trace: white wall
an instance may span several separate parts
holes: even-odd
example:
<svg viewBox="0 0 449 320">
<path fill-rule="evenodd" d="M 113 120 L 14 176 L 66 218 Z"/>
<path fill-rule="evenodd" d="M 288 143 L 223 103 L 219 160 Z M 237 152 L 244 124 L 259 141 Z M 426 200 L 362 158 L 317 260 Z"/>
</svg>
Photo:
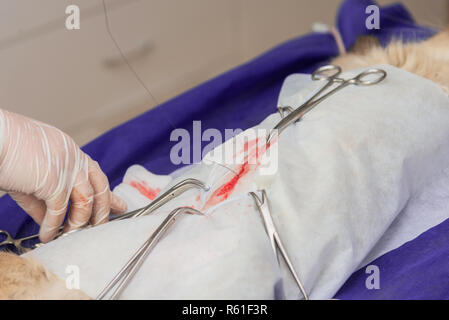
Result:
<svg viewBox="0 0 449 320">
<path fill-rule="evenodd" d="M 105 62 L 118 58 L 118 52 L 107 35 L 104 22 L 101 0 L 1 0 L 0 8 L 0 106 L 51 123 L 72 135 L 78 143 L 83 144 L 102 133 L 153 106 L 146 93 L 122 62 L 112 67 Z M 308 32 L 312 23 L 317 21 L 334 25 L 335 15 L 341 0 L 116 0 L 107 0 L 112 30 L 125 53 L 130 56 L 135 52 L 140 52 L 137 58 L 132 58 L 131 63 L 160 103 L 206 80 L 248 60 L 274 46 L 286 40 Z M 403 0 L 419 22 L 432 26 L 442 27 L 448 23 L 448 0 Z M 81 31 L 67 31 L 64 26 L 65 8 L 68 4 L 78 4 L 81 8 Z M 150 49 L 141 51 L 142 42 L 150 42 Z M 379 0 L 380 5 L 396 1 Z"/>
</svg>

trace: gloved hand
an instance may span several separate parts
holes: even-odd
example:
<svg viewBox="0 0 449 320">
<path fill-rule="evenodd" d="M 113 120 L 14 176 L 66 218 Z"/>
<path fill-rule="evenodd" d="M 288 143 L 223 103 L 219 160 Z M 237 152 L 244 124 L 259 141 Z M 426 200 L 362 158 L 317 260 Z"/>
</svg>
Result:
<svg viewBox="0 0 449 320">
<path fill-rule="evenodd" d="M 70 137 L 58 129 L 38 121 L 0 109 L 0 189 L 8 192 L 12 197 L 40 226 L 40 238 L 42 242 L 48 242 L 54 238 L 63 222 L 70 198 L 71 204 L 64 232 L 84 226 L 89 223 L 96 225 L 108 221 L 109 212 L 120 213 L 126 211 L 126 203 L 111 192 L 107 178 L 100 168 L 98 164 L 82 151 Z"/>
</svg>

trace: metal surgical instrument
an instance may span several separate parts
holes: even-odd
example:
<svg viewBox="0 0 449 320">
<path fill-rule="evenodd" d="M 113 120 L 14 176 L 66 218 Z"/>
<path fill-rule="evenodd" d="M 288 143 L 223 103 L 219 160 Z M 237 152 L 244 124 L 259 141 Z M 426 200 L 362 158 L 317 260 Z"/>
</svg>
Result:
<svg viewBox="0 0 449 320">
<path fill-rule="evenodd" d="M 278 252 L 280 251 L 283 258 L 289 270 L 300 290 L 305 300 L 309 300 L 307 293 L 304 288 L 296 272 L 290 259 L 280 238 L 272 217 L 269 203 L 267 195 L 265 190 L 261 190 L 262 198 L 259 197 L 256 193 L 252 192 L 249 193 L 253 198 L 260 214 L 262 218 L 266 232 L 268 235 L 272 249 L 277 259 L 280 264 Z"/>
<path fill-rule="evenodd" d="M 181 207 L 172 211 L 153 233 L 133 255 L 112 280 L 108 284 L 102 292 L 98 295 L 97 300 L 103 299 L 109 291 L 117 285 L 117 287 L 110 297 L 111 300 L 116 300 L 127 286 L 142 264 L 150 252 L 155 246 L 169 228 L 174 223 L 177 216 L 181 214 L 187 214 L 185 213 L 203 215 L 200 211 L 187 207 Z"/>
<path fill-rule="evenodd" d="M 312 80 L 327 80 L 327 83 L 303 104 L 286 116 L 277 124 L 267 137 L 267 145 L 277 137 L 291 124 L 295 122 L 321 102 L 333 94 L 349 85 L 368 86 L 376 84 L 384 80 L 387 75 L 385 70 L 374 68 L 366 70 L 351 79 L 338 78 L 342 71 L 341 67 L 333 65 L 327 65 L 319 68 L 312 73 Z M 339 84 L 335 88 L 325 93 L 325 91 L 335 84 Z M 284 110 L 282 110 L 282 116 Z"/>
<path fill-rule="evenodd" d="M 39 234 L 36 234 L 29 236 L 21 238 L 15 239 L 5 230 L 0 230 L 0 236 L 5 236 L 6 238 L 2 241 L 0 243 L 0 247 L 4 246 L 11 245 L 17 250 L 19 254 L 22 254 L 34 249 L 40 245 L 40 243 L 34 244 L 28 247 L 23 245 L 23 242 L 36 239 L 39 237 Z M 64 227 L 60 227 L 59 231 L 56 237 L 62 237 L 74 232 L 79 231 L 79 229 L 72 230 L 68 232 L 64 233 L 62 232 L 63 228 Z"/>
<path fill-rule="evenodd" d="M 286 116 L 286 113 L 291 113 L 295 110 L 290 106 L 280 106 L 278 107 L 277 108 L 279 113 L 282 119 L 283 118 Z"/>
<path fill-rule="evenodd" d="M 183 180 L 173 186 L 146 206 L 142 208 L 120 215 L 111 217 L 109 221 L 121 220 L 129 218 L 133 218 L 148 215 L 165 204 L 187 191 L 194 188 L 201 189 L 207 191 L 208 189 L 202 181 L 191 178 Z M 36 248 L 40 244 L 34 244 L 29 247 L 24 246 L 22 242 L 37 239 L 40 234 L 36 234 L 22 238 L 14 239 L 6 230 L 0 230 L 0 236 L 6 236 L 6 239 L 0 242 L 0 247 L 8 245 L 12 245 L 21 254 Z M 85 227 L 71 231 L 73 232 L 92 227 L 92 224 Z M 60 227 L 57 237 L 62 235 L 63 227 Z"/>
<path fill-rule="evenodd" d="M 171 200 L 177 197 L 188 190 L 194 188 L 202 189 L 206 191 L 209 189 L 204 183 L 199 180 L 191 178 L 188 178 L 176 184 L 154 200 L 146 206 L 140 209 L 115 217 L 110 220 L 120 220 L 132 217 L 138 217 L 147 215 L 151 213 Z"/>
<path fill-rule="evenodd" d="M 30 236 L 17 239 L 12 238 L 12 236 L 5 230 L 0 230 L 0 236 L 5 236 L 6 238 L 1 242 L 0 243 L 0 247 L 8 245 L 10 245 L 14 246 L 19 253 L 24 253 L 32 249 L 36 246 L 31 247 L 27 247 L 23 245 L 24 240 L 25 241 L 32 240 L 38 238 L 38 234 Z"/>
</svg>

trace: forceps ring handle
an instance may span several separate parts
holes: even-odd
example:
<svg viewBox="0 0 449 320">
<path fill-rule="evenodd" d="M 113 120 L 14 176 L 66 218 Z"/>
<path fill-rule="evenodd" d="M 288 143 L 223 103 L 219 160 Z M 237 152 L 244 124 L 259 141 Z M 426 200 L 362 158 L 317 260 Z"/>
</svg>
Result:
<svg viewBox="0 0 449 320">
<path fill-rule="evenodd" d="M 29 248 L 22 245 L 23 241 L 28 240 L 33 237 L 27 237 L 18 239 L 14 239 L 6 230 L 0 230 L 0 236 L 4 236 L 6 237 L 4 240 L 0 242 L 0 247 L 6 246 L 9 245 L 13 246 L 18 252 L 20 254 L 22 254 L 32 249 L 32 247 Z"/>
<path fill-rule="evenodd" d="M 350 80 L 353 84 L 360 86 L 368 86 L 376 84 L 382 81 L 386 78 L 387 74 L 386 71 L 385 71 L 381 69 L 374 68 L 363 71 L 354 78 Z M 373 76 L 377 76 L 378 77 L 373 77 Z"/>
<path fill-rule="evenodd" d="M 5 238 L 4 240 L 0 242 L 0 246 L 13 245 L 14 245 L 14 240 L 8 232 L 4 230 L 0 230 L 0 236 L 4 236 Z"/>
<path fill-rule="evenodd" d="M 332 65 L 327 65 L 320 67 L 313 72 L 311 78 L 312 76 L 312 80 L 316 81 L 321 80 L 332 80 L 336 81 L 338 78 L 336 77 L 341 74 L 342 70 L 340 66 Z"/>
</svg>

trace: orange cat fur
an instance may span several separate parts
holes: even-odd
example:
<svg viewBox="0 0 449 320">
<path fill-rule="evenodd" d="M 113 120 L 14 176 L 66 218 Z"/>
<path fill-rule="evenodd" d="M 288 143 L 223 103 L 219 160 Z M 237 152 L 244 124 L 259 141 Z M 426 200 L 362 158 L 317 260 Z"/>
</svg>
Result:
<svg viewBox="0 0 449 320">
<path fill-rule="evenodd" d="M 31 259 L 23 258 L 11 253 L 4 252 L 0 252 L 0 299 L 91 299 L 80 290 L 66 288 L 65 281 L 50 272 L 37 262 Z"/>
<path fill-rule="evenodd" d="M 423 42 L 411 43 L 402 43 L 399 41 L 393 41 L 385 48 L 380 46 L 375 38 L 367 37 L 360 38 L 349 52 L 338 57 L 332 61 L 332 64 L 341 66 L 343 70 L 348 70 L 368 67 L 377 64 L 388 64 L 405 70 L 431 80 L 437 84 L 447 93 L 449 93 L 449 29 L 443 31 Z"/>
</svg>

